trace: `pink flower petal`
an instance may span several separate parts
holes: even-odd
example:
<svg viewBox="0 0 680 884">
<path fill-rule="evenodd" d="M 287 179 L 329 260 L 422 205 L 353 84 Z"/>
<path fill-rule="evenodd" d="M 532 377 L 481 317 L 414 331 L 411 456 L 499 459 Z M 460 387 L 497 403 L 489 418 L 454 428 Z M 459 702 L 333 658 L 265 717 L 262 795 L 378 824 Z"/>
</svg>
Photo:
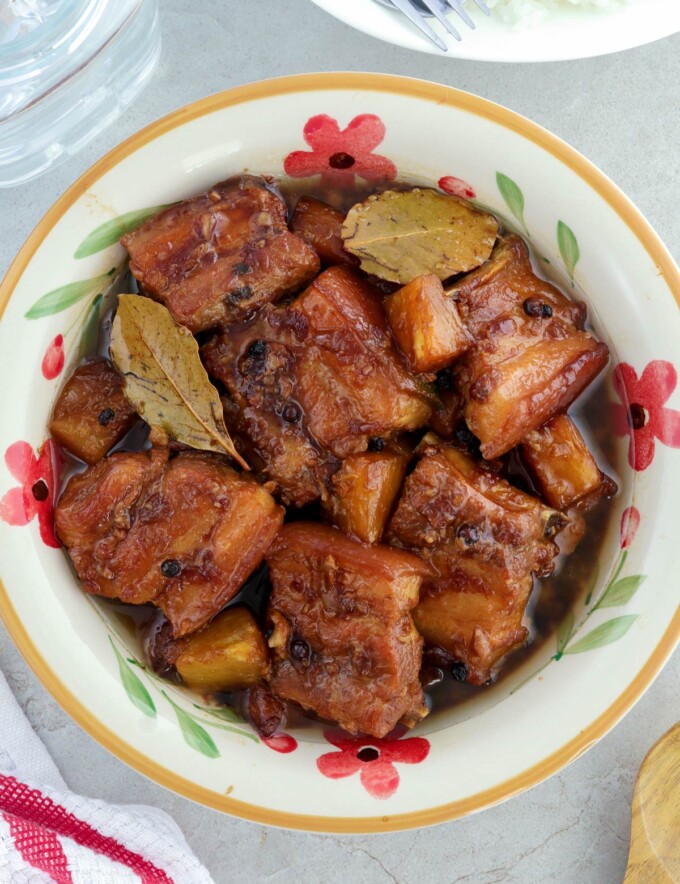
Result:
<svg viewBox="0 0 680 884">
<path fill-rule="evenodd" d="M 632 401 L 638 401 L 650 412 L 656 407 L 662 406 L 668 399 L 677 386 L 677 372 L 672 364 L 663 360 L 654 360 L 647 365 L 644 370 L 637 386 L 636 393 L 637 399 Z"/>
<path fill-rule="evenodd" d="M 22 488 L 11 488 L 0 500 L 0 519 L 10 525 L 15 526 L 24 526 L 29 523 L 35 514 L 27 506 Z"/>
<path fill-rule="evenodd" d="M 447 193 L 467 199 L 473 199 L 476 195 L 474 189 L 466 182 L 454 176 L 444 176 L 438 180 L 438 187 Z"/>
<path fill-rule="evenodd" d="M 63 336 L 60 334 L 55 337 L 48 347 L 42 361 L 41 368 L 43 376 L 48 380 L 53 380 L 60 374 L 64 366 L 65 358 Z"/>
<path fill-rule="evenodd" d="M 298 744 L 294 737 L 284 733 L 280 733 L 272 736 L 268 738 L 264 738 L 262 742 L 271 749 L 282 754 L 287 754 L 292 752 L 297 749 Z"/>
<path fill-rule="evenodd" d="M 360 177 L 367 181 L 392 180 L 397 176 L 397 169 L 393 162 L 385 157 L 373 154 L 369 154 L 358 158 L 354 166 L 347 170 L 353 172 Z"/>
<path fill-rule="evenodd" d="M 430 745 L 427 739 L 420 737 L 407 738 L 409 739 L 399 740 L 385 741 L 380 744 L 382 756 L 387 760 L 402 763 L 415 764 L 420 763 L 428 756 L 430 749 Z"/>
<path fill-rule="evenodd" d="M 621 520 L 621 548 L 626 549 L 631 545 L 639 527 L 640 521 L 640 511 L 634 506 L 629 506 L 623 512 Z"/>
<path fill-rule="evenodd" d="M 363 786 L 372 797 L 383 800 L 389 798 L 396 792 L 400 780 L 398 771 L 391 762 L 380 758 L 374 761 L 366 763 L 361 771 L 360 779 Z"/>
<path fill-rule="evenodd" d="M 638 379 L 635 370 L 628 363 L 621 363 L 615 367 L 613 374 L 613 380 L 615 388 L 624 406 L 637 402 L 640 404 L 645 405 L 640 399 L 638 392 Z"/>
<path fill-rule="evenodd" d="M 284 169 L 287 175 L 296 178 L 300 178 L 309 177 L 326 172 L 328 168 L 327 156 L 317 153 L 301 151 L 294 151 L 285 158 L 284 165 Z"/>
<path fill-rule="evenodd" d="M 643 428 L 635 431 L 631 436 L 628 455 L 629 464 L 637 471 L 643 471 L 650 466 L 653 460 L 655 447 L 654 435 L 650 430 L 649 425 Z"/>
<path fill-rule="evenodd" d="M 303 136 L 305 141 L 314 151 L 329 154 L 344 150 L 344 139 L 336 120 L 325 114 L 321 114 L 309 118 L 303 129 Z"/>
<path fill-rule="evenodd" d="M 662 408 L 654 412 L 650 412 L 650 428 L 656 437 L 666 446 L 676 448 L 680 447 L 680 412 L 666 408 Z"/>
<path fill-rule="evenodd" d="M 632 429 L 628 421 L 629 413 L 628 408 L 618 403 L 610 403 L 610 410 L 614 432 L 619 436 L 625 436 L 630 434 Z"/>
<path fill-rule="evenodd" d="M 17 441 L 8 447 L 5 453 L 5 461 L 8 469 L 14 479 L 23 484 L 27 479 L 32 469 L 36 463 L 36 459 L 32 448 L 27 442 L 21 441 Z"/>
<path fill-rule="evenodd" d="M 354 753 L 346 751 L 339 751 L 324 754 L 317 759 L 317 767 L 321 774 L 332 779 L 337 779 L 350 776 L 357 772 L 364 764 Z"/>
<path fill-rule="evenodd" d="M 383 142 L 386 132 L 386 126 L 378 116 L 371 114 L 363 114 L 355 117 L 342 132 L 342 150 L 357 157 L 370 153 Z"/>
</svg>

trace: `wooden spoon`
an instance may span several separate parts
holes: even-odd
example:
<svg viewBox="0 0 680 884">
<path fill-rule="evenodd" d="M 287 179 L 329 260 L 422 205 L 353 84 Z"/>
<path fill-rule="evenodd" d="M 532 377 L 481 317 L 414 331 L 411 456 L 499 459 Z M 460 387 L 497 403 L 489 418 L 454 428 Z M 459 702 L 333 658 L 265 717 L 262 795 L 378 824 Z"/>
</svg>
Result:
<svg viewBox="0 0 680 884">
<path fill-rule="evenodd" d="M 641 765 L 635 786 L 632 809 L 631 843 L 626 874 L 623 884 L 675 884 L 680 881 L 680 722 L 664 735 L 651 749 Z"/>
</svg>

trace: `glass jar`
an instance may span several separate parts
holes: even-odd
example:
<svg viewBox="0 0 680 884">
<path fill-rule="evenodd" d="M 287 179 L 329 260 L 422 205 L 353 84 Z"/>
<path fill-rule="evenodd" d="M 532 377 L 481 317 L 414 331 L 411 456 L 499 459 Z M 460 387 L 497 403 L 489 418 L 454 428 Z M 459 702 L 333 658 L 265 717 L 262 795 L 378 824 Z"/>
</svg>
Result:
<svg viewBox="0 0 680 884">
<path fill-rule="evenodd" d="M 0 0 L 0 188 L 30 180 L 72 155 L 110 124 L 139 92 L 149 77 L 159 57 L 160 45 L 157 0 Z"/>
</svg>

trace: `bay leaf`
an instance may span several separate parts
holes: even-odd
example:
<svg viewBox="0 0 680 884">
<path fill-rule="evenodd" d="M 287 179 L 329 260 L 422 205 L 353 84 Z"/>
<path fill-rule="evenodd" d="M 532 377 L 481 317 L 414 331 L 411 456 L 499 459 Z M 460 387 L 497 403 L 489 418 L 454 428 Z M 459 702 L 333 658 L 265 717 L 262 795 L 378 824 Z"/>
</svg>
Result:
<svg viewBox="0 0 680 884">
<path fill-rule="evenodd" d="M 347 214 L 342 230 L 345 249 L 361 260 L 361 268 L 368 273 L 404 285 L 420 275 L 435 273 L 442 281 L 455 274 L 473 269 L 488 259 L 498 234 L 498 223 L 493 215 L 478 210 L 466 200 L 429 189 L 416 188 L 409 191 L 388 191 L 370 196 L 367 200 L 352 207 Z"/>
<path fill-rule="evenodd" d="M 125 394 L 138 413 L 153 427 L 160 427 L 172 438 L 193 448 L 228 454 L 246 469 L 250 469 L 236 450 L 225 426 L 221 401 L 200 360 L 197 342 L 189 330 L 176 323 L 165 306 L 139 295 L 123 294 L 119 296 L 118 309 L 113 324 L 111 338 L 111 358 L 125 380 Z"/>
</svg>

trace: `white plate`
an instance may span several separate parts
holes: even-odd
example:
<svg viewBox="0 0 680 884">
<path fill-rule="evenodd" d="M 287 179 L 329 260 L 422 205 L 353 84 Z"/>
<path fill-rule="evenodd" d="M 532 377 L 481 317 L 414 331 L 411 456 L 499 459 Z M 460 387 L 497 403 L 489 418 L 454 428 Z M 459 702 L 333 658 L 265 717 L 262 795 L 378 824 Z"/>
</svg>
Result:
<svg viewBox="0 0 680 884">
<path fill-rule="evenodd" d="M 403 47 L 452 58 L 505 62 L 528 62 L 557 61 L 603 55 L 646 44 L 680 31 L 680 0 L 629 0 L 628 6 L 616 12 L 568 10 L 550 15 L 539 25 L 528 30 L 502 23 L 497 16 L 488 19 L 474 4 L 469 4 L 471 16 L 478 25 L 475 31 L 470 31 L 456 15 L 452 15 L 452 21 L 460 30 L 463 40 L 457 43 L 434 18 L 429 20 L 435 30 L 449 46 L 448 54 L 441 52 L 402 14 L 383 7 L 373 0 L 311 0 L 318 6 L 345 23 L 372 36 Z"/>
</svg>

